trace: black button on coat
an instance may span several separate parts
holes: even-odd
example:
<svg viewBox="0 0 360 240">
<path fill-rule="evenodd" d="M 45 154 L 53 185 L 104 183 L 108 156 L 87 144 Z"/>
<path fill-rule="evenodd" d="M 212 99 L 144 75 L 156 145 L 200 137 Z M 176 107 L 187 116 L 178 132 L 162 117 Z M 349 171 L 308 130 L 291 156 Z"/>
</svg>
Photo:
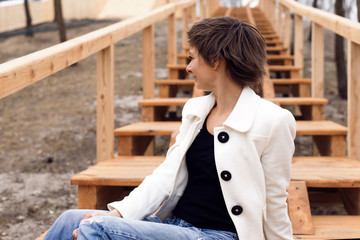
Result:
<svg viewBox="0 0 360 240">
<path fill-rule="evenodd" d="M 229 181 L 231 178 L 232 177 L 230 172 L 225 170 L 221 172 L 221 178 L 225 181 Z"/>
<path fill-rule="evenodd" d="M 218 138 L 219 142 L 224 143 L 225 143 L 229 140 L 229 136 L 228 133 L 224 132 L 220 132 L 218 135 Z"/>
<path fill-rule="evenodd" d="M 233 207 L 231 211 L 234 215 L 239 215 L 243 212 L 243 208 L 241 206 L 237 205 Z"/>
</svg>

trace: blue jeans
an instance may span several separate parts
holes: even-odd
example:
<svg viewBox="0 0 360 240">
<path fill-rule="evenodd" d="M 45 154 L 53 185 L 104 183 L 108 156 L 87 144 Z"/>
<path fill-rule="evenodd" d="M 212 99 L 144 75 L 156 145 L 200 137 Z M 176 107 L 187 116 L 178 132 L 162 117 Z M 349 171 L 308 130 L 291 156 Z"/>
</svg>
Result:
<svg viewBox="0 0 360 240">
<path fill-rule="evenodd" d="M 79 228 L 78 235 L 78 240 L 94 240 L 98 239 L 109 240 L 164 240 L 238 240 L 237 233 L 207 229 L 200 229 L 193 226 L 180 218 L 174 217 L 167 218 L 163 221 L 156 217 L 149 217 L 143 220 L 133 220 L 107 216 L 97 216 L 84 220 L 80 225 L 79 222 L 85 214 L 95 212 L 98 210 L 70 210 L 65 212 L 58 218 L 45 236 L 44 240 L 72 240 L 72 233 L 74 229 Z"/>
</svg>

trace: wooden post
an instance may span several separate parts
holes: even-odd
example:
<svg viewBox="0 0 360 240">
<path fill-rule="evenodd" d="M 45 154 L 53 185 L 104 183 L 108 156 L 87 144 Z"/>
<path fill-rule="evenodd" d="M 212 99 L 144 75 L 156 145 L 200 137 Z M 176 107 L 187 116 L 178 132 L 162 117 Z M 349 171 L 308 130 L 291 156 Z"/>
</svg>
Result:
<svg viewBox="0 0 360 240">
<path fill-rule="evenodd" d="M 185 53 L 185 48 L 186 48 L 188 44 L 187 43 L 187 37 L 188 21 L 188 9 L 186 8 L 184 8 L 182 12 L 182 48 Z"/>
<path fill-rule="evenodd" d="M 190 12 L 191 18 L 191 23 L 193 24 L 195 23 L 197 19 L 196 14 L 196 4 L 195 4 L 190 8 L 191 14 Z"/>
<path fill-rule="evenodd" d="M 206 14 L 206 5 L 205 0 L 200 0 L 200 20 L 205 18 L 207 17 Z"/>
<path fill-rule="evenodd" d="M 284 7 L 280 2 L 279 5 L 279 10 L 278 15 L 279 19 L 279 23 L 277 27 L 278 27 L 277 32 L 280 37 L 281 40 L 285 39 L 284 38 L 283 23 L 284 25 L 283 16 Z"/>
<path fill-rule="evenodd" d="M 168 17 L 168 64 L 176 64 L 177 51 L 176 32 L 176 23 L 175 14 L 176 13 L 172 14 Z"/>
<path fill-rule="evenodd" d="M 360 160 L 360 105 L 360 45 L 348 40 L 348 154 L 350 158 Z"/>
<path fill-rule="evenodd" d="M 274 10 L 276 10 L 275 6 L 276 4 L 274 0 L 268 0 L 269 2 L 269 13 L 270 13 L 268 17 L 269 22 L 273 24 L 275 21 L 276 11 Z"/>
<path fill-rule="evenodd" d="M 112 43 L 110 46 L 100 51 L 97 55 L 97 162 L 99 162 L 108 159 L 113 158 L 114 144 L 114 47 Z"/>
<path fill-rule="evenodd" d="M 350 40 L 348 42 L 348 110 L 348 137 L 347 141 L 348 153 L 349 158 L 354 159 L 360 161 L 360 112 L 359 114 L 360 105 L 360 45 Z M 346 209 L 349 214 L 353 214 L 360 215 L 360 189 L 341 189 L 341 195 L 344 205 Z"/>
<path fill-rule="evenodd" d="M 147 99 L 154 98 L 154 69 L 155 65 L 154 50 L 154 25 L 151 25 L 143 30 L 142 35 L 143 60 L 143 71 L 142 69 L 143 77 L 143 99 Z"/>
<path fill-rule="evenodd" d="M 301 15 L 295 14 L 295 21 L 294 40 L 294 65 L 299 67 L 303 67 L 303 44 L 304 38 L 303 31 L 303 20 Z M 302 70 L 300 70 L 300 76 L 302 79 L 303 75 Z"/>
<path fill-rule="evenodd" d="M 284 9 L 285 13 L 284 31 L 284 40 L 283 38 L 284 43 L 284 47 L 288 49 L 286 51 L 288 54 L 290 49 L 291 31 L 291 20 L 290 11 L 289 9 L 285 7 Z"/>
<path fill-rule="evenodd" d="M 323 27 L 315 23 L 312 23 L 312 86 L 312 97 L 316 97 L 320 98 L 324 97 L 324 34 Z"/>
</svg>

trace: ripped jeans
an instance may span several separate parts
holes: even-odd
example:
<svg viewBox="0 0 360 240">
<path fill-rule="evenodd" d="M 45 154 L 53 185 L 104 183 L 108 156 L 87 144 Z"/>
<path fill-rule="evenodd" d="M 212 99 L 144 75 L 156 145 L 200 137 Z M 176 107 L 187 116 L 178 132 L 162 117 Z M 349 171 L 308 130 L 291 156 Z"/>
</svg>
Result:
<svg viewBox="0 0 360 240">
<path fill-rule="evenodd" d="M 195 240 L 238 240 L 237 234 L 231 232 L 207 229 L 200 229 L 193 226 L 180 218 L 174 217 L 167 218 L 163 221 L 156 217 L 149 217 L 143 220 L 133 220 L 107 216 L 97 216 L 84 220 L 79 226 L 79 223 L 85 213 L 96 212 L 93 210 L 70 210 L 63 213 L 55 222 L 48 232 L 44 239 L 45 240 L 72 240 L 72 234 L 73 230 L 79 227 L 78 236 L 78 240 L 95 240 L 99 239 L 114 240 Z"/>
</svg>

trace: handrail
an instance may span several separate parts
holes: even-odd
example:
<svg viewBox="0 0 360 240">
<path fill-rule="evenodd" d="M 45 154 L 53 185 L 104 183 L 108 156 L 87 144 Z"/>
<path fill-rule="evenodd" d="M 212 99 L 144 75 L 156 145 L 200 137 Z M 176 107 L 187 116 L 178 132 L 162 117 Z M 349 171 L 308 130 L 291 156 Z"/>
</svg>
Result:
<svg viewBox="0 0 360 240">
<path fill-rule="evenodd" d="M 302 16 L 307 18 L 316 23 L 354 42 L 360 45 L 360 24 L 345 18 L 326 12 L 322 10 L 307 6 L 304 5 L 295 1 L 287 0 L 277 0 L 282 4 L 293 11 L 295 13 Z"/>
<path fill-rule="evenodd" d="M 96 53 L 110 45 L 119 41 L 159 21 L 163 20 L 178 10 L 186 8 L 194 4 L 197 0 L 187 0 L 179 3 L 171 3 L 151 11 L 145 15 L 129 19 L 92 32 L 56 45 L 16 59 L 7 62 L 0 65 L 0 99 L 18 91 L 55 73 L 91 55 Z"/>
<path fill-rule="evenodd" d="M 167 18 L 169 31 L 168 38 L 168 58 L 173 60 L 176 55 L 176 32 L 175 15 L 176 11 L 185 11 L 190 13 L 182 17 L 195 19 L 195 5 L 199 0 L 186 0 L 176 3 L 171 3 L 151 11 L 141 16 L 129 19 L 92 32 L 65 42 L 7 62 L 0 65 L 0 99 L 10 95 L 47 77 L 93 54 L 97 54 L 97 125 L 97 142 L 96 147 L 97 161 L 102 161 L 113 157 L 114 147 L 113 135 L 114 131 L 114 44 L 119 41 L 137 32 L 142 31 L 143 41 L 143 62 L 147 63 L 143 65 L 143 97 L 148 98 L 152 97 L 154 93 L 154 24 Z M 201 7 L 204 10 L 204 1 L 200 0 Z M 143 116 L 151 116 L 152 113 L 143 113 Z"/>
</svg>

